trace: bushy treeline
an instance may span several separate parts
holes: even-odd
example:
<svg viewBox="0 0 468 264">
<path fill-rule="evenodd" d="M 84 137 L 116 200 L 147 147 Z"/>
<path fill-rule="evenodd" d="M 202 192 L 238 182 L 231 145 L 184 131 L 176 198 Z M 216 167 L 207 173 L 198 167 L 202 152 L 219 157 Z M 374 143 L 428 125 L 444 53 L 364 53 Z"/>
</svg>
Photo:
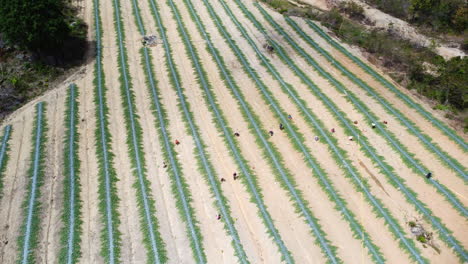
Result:
<svg viewBox="0 0 468 264">
<path fill-rule="evenodd" d="M 70 46 L 70 42 L 77 39 L 84 40 L 86 36 L 86 27 L 82 21 L 76 17 L 76 13 L 69 3 L 64 0 L 0 0 L 0 31 L 5 39 L 12 45 L 16 45 L 23 49 L 39 53 L 55 54 L 62 51 L 66 45 Z"/>
<path fill-rule="evenodd" d="M 374 6 L 386 13 L 418 25 L 426 26 L 438 32 L 445 31 L 450 31 L 453 33 L 462 33 L 467 29 L 468 23 L 468 3 L 464 0 L 391 0 L 365 0 L 365 2 Z"/>
</svg>

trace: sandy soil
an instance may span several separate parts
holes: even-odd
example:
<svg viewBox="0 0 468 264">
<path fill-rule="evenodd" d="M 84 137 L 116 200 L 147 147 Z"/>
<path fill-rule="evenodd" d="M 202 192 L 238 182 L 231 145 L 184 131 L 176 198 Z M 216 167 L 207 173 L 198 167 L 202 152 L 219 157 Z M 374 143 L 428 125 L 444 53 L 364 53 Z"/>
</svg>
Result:
<svg viewBox="0 0 468 264">
<path fill-rule="evenodd" d="M 59 239 L 63 194 L 63 149 L 65 101 L 68 84 L 75 81 L 80 91 L 79 157 L 81 161 L 82 209 L 83 226 L 80 263 L 104 263 L 100 251 L 102 223 L 98 207 L 98 174 L 94 132 L 96 128 L 93 76 L 94 61 L 58 87 L 25 106 L 6 119 L 4 124 L 13 124 L 10 157 L 4 180 L 4 195 L 0 203 L 0 263 L 13 263 L 17 258 L 17 240 L 24 215 L 20 205 L 24 199 L 32 144 L 32 124 L 34 117 L 34 105 L 39 101 L 47 101 L 48 141 L 46 151 L 46 173 L 41 200 L 42 206 L 40 240 L 35 254 L 39 263 L 56 263 L 61 245 Z M 216 127 L 202 88 L 196 82 L 197 78 L 176 27 L 176 22 L 166 2 L 158 2 L 176 65 L 181 74 L 181 83 L 201 139 L 205 142 L 207 155 L 213 164 L 215 177 L 227 179 L 219 186 L 229 204 L 232 217 L 243 247 L 251 263 L 279 263 L 281 255 L 258 214 L 258 210 L 245 185 L 232 179 L 232 173 L 239 170 Z M 241 154 L 253 171 L 261 190 L 265 204 L 281 237 L 297 263 L 322 263 L 326 260 L 302 215 L 296 212 L 293 202 L 274 176 L 275 169 L 268 164 L 237 101 L 223 82 L 216 64 L 206 49 L 206 45 L 182 1 L 175 1 L 213 88 L 213 93 L 230 127 L 240 133 L 239 142 Z M 310 209 L 317 218 L 331 244 L 337 247 L 337 255 L 347 263 L 372 263 L 371 259 L 359 238 L 354 238 L 349 226 L 320 187 L 317 176 L 308 166 L 301 153 L 295 150 L 287 135 L 278 129 L 279 119 L 264 101 L 254 82 L 245 74 L 239 61 L 219 34 L 202 1 L 193 0 L 192 3 L 245 98 L 260 121 L 269 142 L 277 148 Z M 158 121 L 152 112 L 152 97 L 146 83 L 140 53 L 141 37 L 135 24 L 131 1 L 122 1 L 121 8 L 129 66 L 135 98 L 135 111 L 142 128 L 142 141 L 152 196 L 155 201 L 157 218 L 170 263 L 190 263 L 194 261 L 185 225 L 177 209 L 167 168 L 163 168 L 163 146 L 159 139 Z M 330 148 L 321 137 L 317 143 L 313 138 L 316 134 L 306 120 L 300 116 L 300 110 L 256 58 L 254 52 L 224 11 L 218 1 L 210 1 L 223 23 L 282 109 L 293 116 L 293 122 L 305 139 L 303 143 L 324 170 L 336 190 L 381 251 L 389 263 L 410 263 L 409 256 L 400 249 L 398 242 L 385 226 L 385 221 L 374 213 L 371 206 L 355 188 L 342 165 L 334 160 Z M 237 263 L 230 237 L 217 217 L 215 199 L 198 165 L 194 141 L 183 120 L 183 114 L 179 109 L 177 95 L 169 80 L 164 49 L 160 44 L 150 49 L 162 104 L 169 118 L 168 129 L 171 142 L 177 139 L 182 142 L 176 149 L 183 175 L 191 191 L 196 220 L 200 223 L 204 250 L 210 263 Z M 103 26 L 104 68 L 109 110 L 109 123 L 115 167 L 118 175 L 117 192 L 121 200 L 118 209 L 121 215 L 122 263 L 141 263 L 146 261 L 134 183 L 136 178 L 132 171 L 123 111 L 117 63 L 118 58 L 112 1 L 101 1 L 101 14 Z M 448 228 L 464 247 L 468 247 L 467 222 L 422 177 L 411 170 L 385 140 L 365 123 L 363 115 L 289 47 L 281 37 L 272 33 L 272 37 L 286 49 L 289 55 L 317 85 L 350 119 L 358 121 L 357 129 L 361 130 L 375 149 L 417 195 Z M 430 232 L 436 232 L 405 198 L 400 191 L 392 186 L 356 143 L 349 142 L 338 121 L 292 71 L 274 55 L 269 55 L 271 62 L 285 80 L 295 89 L 306 105 L 322 122 L 326 130 L 336 128 L 335 137 L 362 179 L 367 181 L 372 195 L 380 199 L 404 230 L 406 237 L 413 239 L 406 224 L 409 220 L 420 219 Z M 436 179 L 459 195 L 462 202 L 468 203 L 463 196 L 468 190 L 455 173 L 447 168 L 373 99 L 352 83 L 298 37 L 279 15 L 269 11 L 299 45 L 379 116 L 389 122 L 388 130 L 397 135 L 402 143 L 429 169 L 437 173 Z M 434 140 L 443 150 L 463 164 L 468 163 L 468 155 L 414 111 L 320 38 L 299 19 L 295 19 L 303 30 L 351 71 L 362 78 Z M 442 250 L 441 254 L 417 244 L 423 256 L 437 263 L 455 263 L 459 261 L 451 250 L 436 236 L 436 242 Z M 258 46 L 263 46 L 264 38 L 242 14 L 234 3 L 226 1 Z M 141 16 L 148 34 L 159 35 L 147 1 L 139 1 Z M 93 25 L 92 0 L 83 3 L 84 20 Z M 243 1 L 254 15 L 269 31 L 273 32 L 250 1 Z M 437 117 L 445 121 L 440 113 L 432 111 L 429 105 L 403 90 Z M 325 1 L 304 0 L 305 3 L 325 4 Z M 346 46 L 352 52 L 362 58 L 356 49 Z M 276 132 L 272 138 L 267 135 L 268 129 Z M 90 39 L 95 32 L 90 28 Z"/>
</svg>

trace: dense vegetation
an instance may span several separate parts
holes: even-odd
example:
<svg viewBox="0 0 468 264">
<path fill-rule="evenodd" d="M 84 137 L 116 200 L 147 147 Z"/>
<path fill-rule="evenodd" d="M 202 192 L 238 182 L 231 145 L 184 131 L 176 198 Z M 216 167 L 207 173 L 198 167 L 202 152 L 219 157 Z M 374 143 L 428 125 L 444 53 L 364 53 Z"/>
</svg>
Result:
<svg viewBox="0 0 468 264">
<path fill-rule="evenodd" d="M 285 0 L 261 0 L 281 13 L 292 16 L 300 16 L 321 21 L 323 25 L 330 29 L 339 37 L 346 42 L 364 48 L 374 60 L 379 61 L 385 67 L 391 69 L 391 76 L 397 81 L 410 89 L 414 89 L 438 103 L 437 108 L 450 110 L 454 112 L 465 111 L 468 105 L 468 58 L 456 58 L 446 61 L 429 48 L 418 46 L 395 35 L 390 31 L 375 29 L 368 30 L 363 23 L 362 8 L 354 4 L 344 4 L 329 11 L 318 11 L 313 8 L 300 8 Z M 465 120 L 465 128 L 468 129 L 468 120 Z"/>
<path fill-rule="evenodd" d="M 384 0 L 364 0 L 369 4 L 374 6 L 385 12 L 414 24 L 427 27 L 438 32 L 444 33 L 448 31 L 452 33 L 462 33 L 467 29 L 468 23 L 468 3 L 464 0 L 396 0 L 392 1 Z"/>
<path fill-rule="evenodd" d="M 72 6 L 69 0 L 26 0 L 22 1 L 10 0 L 0 0 L 0 106 L 0 120 L 6 115 L 19 107 L 31 99 L 43 93 L 61 76 L 66 75 L 69 69 L 82 63 L 87 49 L 87 25 L 78 17 L 79 9 Z"/>
</svg>

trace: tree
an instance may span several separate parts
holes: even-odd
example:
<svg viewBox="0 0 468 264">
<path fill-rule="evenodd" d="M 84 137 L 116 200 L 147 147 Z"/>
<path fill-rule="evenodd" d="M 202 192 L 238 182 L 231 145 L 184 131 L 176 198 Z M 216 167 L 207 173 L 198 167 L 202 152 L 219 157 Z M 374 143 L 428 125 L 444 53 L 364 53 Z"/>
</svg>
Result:
<svg viewBox="0 0 468 264">
<path fill-rule="evenodd" d="M 63 0 L 0 0 L 0 31 L 6 39 L 12 43 L 35 52 L 52 52 L 61 46 L 68 35 L 70 30 L 65 20 L 65 16 L 62 12 L 64 5 Z"/>
</svg>

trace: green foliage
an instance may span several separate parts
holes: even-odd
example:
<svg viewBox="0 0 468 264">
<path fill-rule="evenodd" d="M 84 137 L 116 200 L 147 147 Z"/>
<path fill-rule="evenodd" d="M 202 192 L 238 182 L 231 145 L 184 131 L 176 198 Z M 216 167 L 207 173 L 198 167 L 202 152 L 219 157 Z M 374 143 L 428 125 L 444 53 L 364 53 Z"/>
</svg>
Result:
<svg viewBox="0 0 468 264">
<path fill-rule="evenodd" d="M 386 0 L 363 0 L 370 5 L 375 7 L 386 13 L 390 14 L 398 18 L 405 19 L 408 15 L 408 11 L 410 4 L 410 0 L 390 0 L 392 1 Z"/>
<path fill-rule="evenodd" d="M 345 2 L 341 2 L 339 5 L 339 9 L 347 14 L 352 18 L 354 19 L 361 20 L 364 18 L 364 11 L 363 7 L 356 3 L 352 1 L 347 1 Z"/>
<path fill-rule="evenodd" d="M 142 129 L 139 121 L 139 117 L 136 113 L 135 100 L 131 77 L 129 73 L 128 60 L 124 40 L 124 28 L 121 20 L 120 1 L 113 1 L 114 13 L 114 22 L 117 33 L 116 38 L 118 49 L 118 66 L 120 75 L 119 77 L 121 96 L 123 100 L 122 104 L 125 118 L 125 125 L 128 137 L 126 141 L 130 156 L 133 173 L 136 179 L 133 186 L 136 190 L 138 207 L 140 215 L 141 230 L 144 236 L 143 240 L 147 250 L 147 255 L 148 263 L 159 263 L 167 261 L 166 250 L 159 231 L 159 224 L 155 216 L 155 203 L 152 197 L 151 192 L 150 183 L 147 178 L 146 162 L 142 144 Z"/>
<path fill-rule="evenodd" d="M 62 46 L 70 31 L 68 25 L 66 24 L 65 17 L 62 13 L 64 6 L 64 0 L 25 0 L 21 1 L 13 0 L 0 0 L 0 30 L 9 41 L 23 47 L 34 51 L 43 50 L 50 51 Z"/>
<path fill-rule="evenodd" d="M 441 104 L 448 106 L 452 106 L 457 109 L 463 111 L 468 107 L 468 57 L 455 57 L 446 62 L 443 61 L 436 65 L 437 69 L 436 75 L 428 73 L 421 64 L 417 64 L 412 67 L 410 73 L 411 82 L 408 87 L 414 89 L 428 97 L 435 100 Z"/>
<path fill-rule="evenodd" d="M 63 227 L 60 232 L 61 249 L 59 255 L 59 263 L 77 263 L 81 255 L 81 244 L 82 222 L 81 215 L 82 201 L 80 197 L 80 193 L 81 187 L 79 178 L 80 172 L 80 161 L 78 157 L 78 149 L 79 139 L 78 128 L 79 118 L 78 109 L 79 105 L 77 97 L 79 93 L 75 84 L 71 84 L 67 98 L 66 104 L 65 125 L 66 127 L 64 145 L 64 188 L 63 192 L 64 198 L 64 206 L 62 216 Z"/>
<path fill-rule="evenodd" d="M 416 223 L 413 221 L 411 221 L 408 223 L 410 227 L 416 227 Z"/>
<path fill-rule="evenodd" d="M 466 29 L 466 25 L 468 18 L 466 17 L 468 5 L 467 1 L 461 0 L 410 0 L 409 15 L 409 20 L 417 24 L 428 26 L 437 31 L 452 30 L 459 33 L 464 31 Z"/>
<path fill-rule="evenodd" d="M 26 191 L 26 199 L 22 202 L 22 207 L 24 211 L 24 219 L 18 239 L 18 243 L 19 257 L 17 262 L 23 264 L 36 263 L 35 254 L 35 250 L 37 246 L 41 221 L 40 212 L 41 207 L 40 202 L 41 193 L 40 188 L 43 184 L 43 180 L 45 167 L 45 161 L 44 148 L 45 150 L 47 128 L 45 116 L 46 107 L 44 102 L 39 102 L 36 106 L 36 116 L 33 127 L 32 135 L 33 141 L 32 140 L 31 160 L 27 176 L 29 180 Z"/>
<path fill-rule="evenodd" d="M 118 180 L 115 169 L 113 166 L 113 160 L 114 156 L 111 151 L 111 135 L 109 131 L 108 111 L 109 111 L 106 101 L 106 88 L 104 84 L 105 76 L 102 70 L 102 51 L 101 40 L 103 31 L 101 21 L 99 9 L 99 0 L 94 0 L 93 6 L 96 35 L 96 62 L 94 72 L 95 77 L 93 81 L 94 85 L 94 102 L 96 106 L 95 113 L 96 117 L 95 142 L 98 167 L 98 178 L 99 188 L 98 192 L 99 202 L 99 210 L 103 228 L 101 232 L 101 254 L 106 261 L 112 264 L 119 261 L 120 257 L 121 234 L 118 229 L 120 222 L 120 217 L 117 207 L 120 200 L 117 195 L 116 182 Z"/>
<path fill-rule="evenodd" d="M 417 237 L 417 241 L 418 241 L 424 244 L 425 243 L 427 243 L 427 240 L 424 235 L 420 235 L 418 236 Z"/>
</svg>

